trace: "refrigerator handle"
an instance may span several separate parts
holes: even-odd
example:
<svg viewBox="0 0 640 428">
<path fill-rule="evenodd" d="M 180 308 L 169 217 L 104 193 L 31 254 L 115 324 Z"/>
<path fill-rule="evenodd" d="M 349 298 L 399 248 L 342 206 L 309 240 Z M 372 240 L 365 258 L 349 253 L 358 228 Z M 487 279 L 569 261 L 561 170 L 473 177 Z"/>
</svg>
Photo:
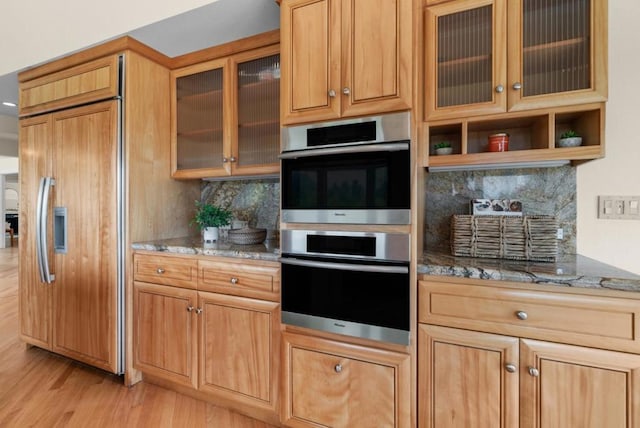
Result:
<svg viewBox="0 0 640 428">
<path fill-rule="evenodd" d="M 37 200 L 36 213 L 36 251 L 41 281 L 47 283 L 52 283 L 55 279 L 55 275 L 50 273 L 48 259 L 48 251 L 47 232 L 49 195 L 51 186 L 55 185 L 55 180 L 51 177 L 41 177 Z"/>
</svg>

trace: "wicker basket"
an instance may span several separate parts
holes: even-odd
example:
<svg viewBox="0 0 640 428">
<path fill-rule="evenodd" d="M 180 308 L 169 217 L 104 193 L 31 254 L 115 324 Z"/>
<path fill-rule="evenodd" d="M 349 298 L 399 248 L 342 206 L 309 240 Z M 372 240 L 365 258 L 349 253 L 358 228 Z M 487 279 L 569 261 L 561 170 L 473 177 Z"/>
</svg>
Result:
<svg viewBox="0 0 640 428">
<path fill-rule="evenodd" d="M 556 261 L 557 253 L 557 242 L 556 235 L 559 224 L 554 216 L 493 216 L 453 215 L 451 222 L 451 255 L 458 256 L 511 259 L 516 260 L 546 261 L 551 262 Z"/>
<path fill-rule="evenodd" d="M 233 229 L 229 230 L 228 235 L 228 239 L 231 243 L 245 245 L 257 244 L 261 243 L 265 240 L 266 236 L 266 229 L 243 228 L 241 229 Z"/>
</svg>

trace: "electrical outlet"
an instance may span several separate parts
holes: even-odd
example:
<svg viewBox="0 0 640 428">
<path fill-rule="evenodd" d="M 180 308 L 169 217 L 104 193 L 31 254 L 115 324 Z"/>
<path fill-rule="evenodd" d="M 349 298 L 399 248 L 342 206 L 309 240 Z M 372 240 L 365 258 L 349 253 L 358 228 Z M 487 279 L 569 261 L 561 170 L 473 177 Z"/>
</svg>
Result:
<svg viewBox="0 0 640 428">
<path fill-rule="evenodd" d="M 603 219 L 623 219 L 640 220 L 640 196 L 598 196 L 598 218 Z"/>
<path fill-rule="evenodd" d="M 561 240 L 564 239 L 564 235 L 562 227 L 557 229 L 556 238 L 557 240 Z"/>
</svg>

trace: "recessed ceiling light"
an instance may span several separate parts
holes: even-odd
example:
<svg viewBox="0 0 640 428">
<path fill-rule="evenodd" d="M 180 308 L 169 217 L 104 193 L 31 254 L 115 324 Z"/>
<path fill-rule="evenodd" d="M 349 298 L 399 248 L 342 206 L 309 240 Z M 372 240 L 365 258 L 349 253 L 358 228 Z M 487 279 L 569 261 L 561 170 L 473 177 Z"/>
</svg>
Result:
<svg viewBox="0 0 640 428">
<path fill-rule="evenodd" d="M 1 103 L 5 106 L 11 107 L 15 107 L 18 105 L 12 102 L 5 101 L 5 102 Z"/>
</svg>

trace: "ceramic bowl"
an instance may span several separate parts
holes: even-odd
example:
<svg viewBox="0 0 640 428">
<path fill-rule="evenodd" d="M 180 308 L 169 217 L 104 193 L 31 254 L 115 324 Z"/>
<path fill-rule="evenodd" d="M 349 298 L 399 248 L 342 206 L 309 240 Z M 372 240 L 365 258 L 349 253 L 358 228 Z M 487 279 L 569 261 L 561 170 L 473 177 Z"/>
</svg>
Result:
<svg viewBox="0 0 640 428">
<path fill-rule="evenodd" d="M 582 137 L 573 137 L 569 138 L 563 138 L 558 141 L 558 147 L 576 147 L 581 145 L 582 143 Z"/>
</svg>

